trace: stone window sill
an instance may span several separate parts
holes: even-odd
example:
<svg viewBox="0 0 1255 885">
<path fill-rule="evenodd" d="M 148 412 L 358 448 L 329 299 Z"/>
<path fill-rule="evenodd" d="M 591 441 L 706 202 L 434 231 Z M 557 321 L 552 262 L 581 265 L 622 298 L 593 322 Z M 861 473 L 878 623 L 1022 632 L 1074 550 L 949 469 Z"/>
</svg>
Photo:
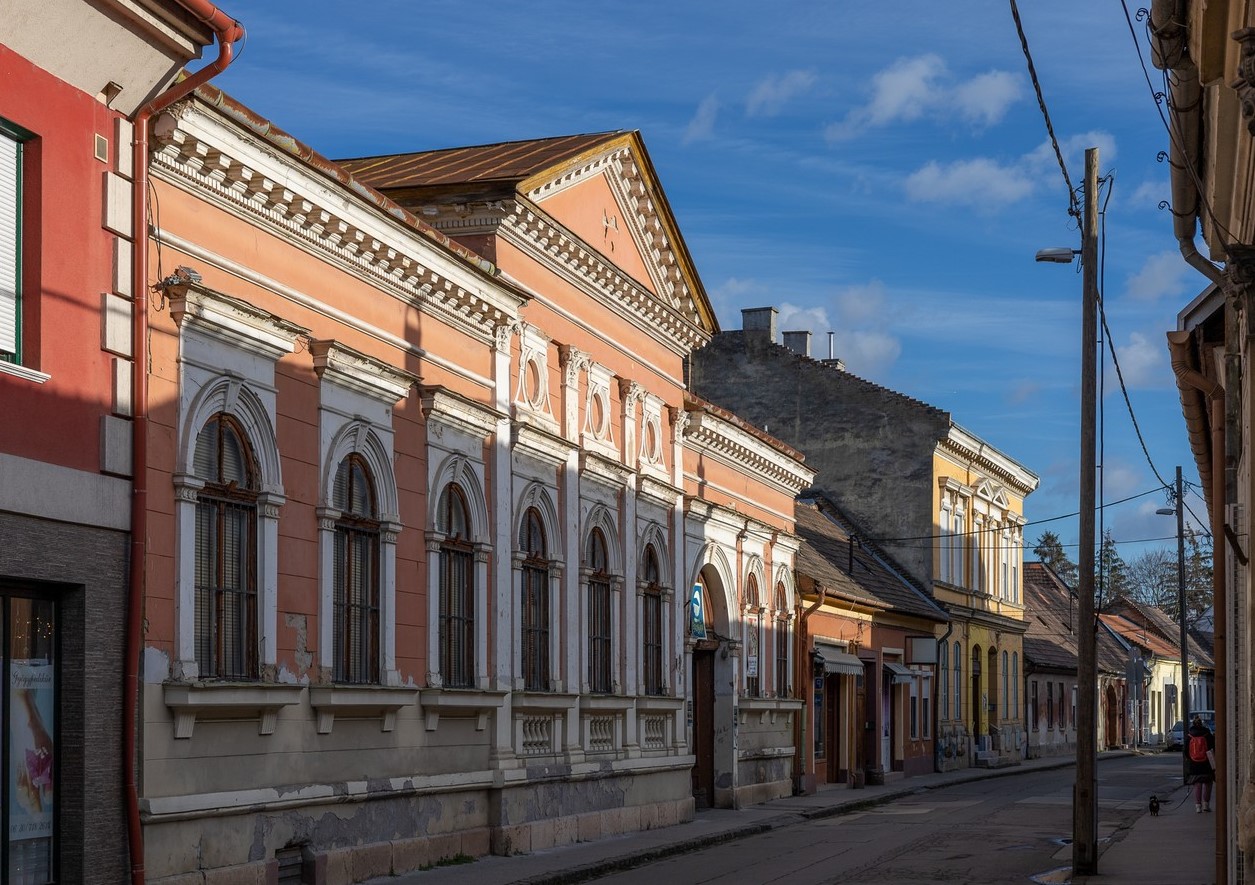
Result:
<svg viewBox="0 0 1255 885">
<path fill-rule="evenodd" d="M 276 726 L 278 712 L 281 708 L 299 703 L 305 687 L 298 685 L 289 685 L 254 683 L 203 682 L 179 683 L 168 682 L 163 685 L 163 700 L 175 716 L 175 739 L 191 739 L 198 718 L 210 720 L 239 719 L 258 719 L 260 736 L 272 734 Z"/>
<path fill-rule="evenodd" d="M 414 703 L 418 696 L 418 689 L 396 686 L 332 686 L 310 687 L 310 702 L 316 713 L 318 734 L 330 734 L 337 716 L 348 718 L 379 718 L 381 732 L 390 732 L 394 729 L 397 711 Z"/>
</svg>

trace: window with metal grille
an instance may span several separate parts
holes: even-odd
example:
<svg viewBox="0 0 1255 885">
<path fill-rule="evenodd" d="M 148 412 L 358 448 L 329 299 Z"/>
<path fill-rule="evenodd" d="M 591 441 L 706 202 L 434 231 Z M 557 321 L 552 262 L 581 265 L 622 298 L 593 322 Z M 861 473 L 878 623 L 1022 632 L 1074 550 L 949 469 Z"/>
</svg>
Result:
<svg viewBox="0 0 1255 885">
<path fill-rule="evenodd" d="M 379 682 L 379 578 L 378 573 L 380 530 L 374 490 L 368 467 L 358 454 L 349 454 L 339 465 L 333 486 L 332 506 L 341 513 L 335 524 L 333 548 L 333 679 L 337 682 L 356 684 Z"/>
<path fill-rule="evenodd" d="M 243 431 L 231 417 L 222 412 L 209 420 L 198 435 L 192 469 L 204 485 L 197 495 L 196 515 L 195 614 L 195 643 L 198 671 L 203 678 L 258 679 L 257 586 L 257 467 Z"/>
<path fill-rule="evenodd" d="M 663 596 L 657 552 L 652 544 L 645 548 L 643 575 L 644 581 L 642 616 L 642 663 L 645 693 L 649 695 L 665 695 L 666 688 L 663 678 Z"/>
<path fill-rule="evenodd" d="M 462 490 L 454 483 L 445 488 L 438 510 L 438 530 L 444 535 L 439 552 L 440 611 L 439 616 L 441 674 L 444 686 L 458 688 L 473 687 L 475 678 L 474 613 L 474 572 L 467 504 Z"/>
<path fill-rule="evenodd" d="M 587 594 L 588 618 L 588 674 L 590 691 L 597 693 L 610 693 L 613 689 L 611 646 L 612 623 L 611 608 L 611 583 L 608 571 L 608 557 L 605 537 L 600 529 L 595 528 L 589 533 L 585 565 L 589 572 Z"/>
<path fill-rule="evenodd" d="M 789 647 L 789 626 L 787 606 L 787 598 L 783 584 L 777 584 L 775 596 L 775 677 L 777 697 L 790 697 Z"/>
<path fill-rule="evenodd" d="M 752 574 L 748 577 L 745 593 L 746 615 L 746 644 L 745 657 L 746 679 L 746 695 L 752 697 L 761 696 L 761 681 L 760 677 L 761 657 L 760 652 L 762 624 L 757 578 Z"/>
<path fill-rule="evenodd" d="M 522 639 L 522 663 L 525 691 L 548 691 L 550 686 L 549 657 L 550 653 L 549 566 L 544 528 L 539 514 L 535 508 L 529 508 L 524 517 L 519 544 L 524 559 L 522 565 L 522 615 L 521 619 Z"/>
</svg>

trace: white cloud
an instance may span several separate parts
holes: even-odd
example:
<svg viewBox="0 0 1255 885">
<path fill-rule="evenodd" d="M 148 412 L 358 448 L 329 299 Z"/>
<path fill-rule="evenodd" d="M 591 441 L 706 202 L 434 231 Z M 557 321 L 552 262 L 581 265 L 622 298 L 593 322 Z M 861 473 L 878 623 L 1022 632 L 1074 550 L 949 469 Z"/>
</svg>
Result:
<svg viewBox="0 0 1255 885">
<path fill-rule="evenodd" d="M 760 81 L 750 93 L 746 102 L 746 112 L 748 116 L 773 116 L 779 112 L 787 102 L 809 90 L 816 83 L 817 75 L 813 70 L 793 70 L 781 76 L 771 74 Z"/>
<path fill-rule="evenodd" d="M 836 296 L 838 315 L 843 326 L 871 322 L 887 315 L 884 306 L 886 299 L 886 290 L 882 281 L 874 279 L 864 285 L 848 287 Z"/>
<path fill-rule="evenodd" d="M 708 138 L 712 135 L 719 108 L 719 102 L 716 94 L 710 94 L 700 102 L 694 115 L 687 125 L 682 140 L 683 145 Z"/>
<path fill-rule="evenodd" d="M 1166 181 L 1160 180 L 1148 180 L 1139 185 L 1128 198 L 1127 202 L 1131 205 L 1138 207 L 1157 207 L 1160 202 L 1169 198 L 1168 186 Z"/>
<path fill-rule="evenodd" d="M 1186 278 L 1192 271 L 1177 251 L 1169 250 L 1154 254 L 1147 258 L 1140 271 L 1129 278 L 1126 290 L 1128 297 L 1139 301 L 1154 302 L 1168 296 L 1183 296 L 1186 285 Z"/>
<path fill-rule="evenodd" d="M 901 353 L 901 343 L 897 338 L 885 332 L 873 330 L 836 330 L 836 356 L 844 361 L 847 370 L 854 374 L 870 379 L 883 374 L 897 359 Z"/>
<path fill-rule="evenodd" d="M 1001 165 L 987 158 L 977 158 L 945 165 L 931 162 L 907 177 L 904 185 L 908 198 L 921 202 L 944 202 L 969 205 L 979 209 L 994 210 L 1027 197 L 1034 190 L 1033 180 L 1020 168 Z"/>
<path fill-rule="evenodd" d="M 936 55 L 930 54 L 914 58 L 900 59 L 889 67 L 873 76 L 871 101 L 864 107 L 868 123 L 874 126 L 880 126 L 897 121 L 908 121 L 917 119 L 935 104 L 937 87 L 935 82 L 947 73 L 944 61 Z"/>
<path fill-rule="evenodd" d="M 1167 349 L 1164 340 L 1151 341 L 1143 333 L 1131 332 L 1127 344 L 1115 347 L 1125 385 L 1129 387 L 1143 387 L 1151 385 L 1160 380 L 1158 374 L 1165 364 Z"/>
<path fill-rule="evenodd" d="M 951 75 L 943 59 L 933 53 L 898 60 L 872 77 L 868 102 L 849 112 L 843 120 L 830 124 L 824 131 L 829 141 L 844 141 L 858 136 L 870 129 L 927 118 L 943 121 L 953 117 L 984 126 L 992 125 L 1002 120 L 1007 110 L 1023 93 L 1021 77 L 1006 71 L 989 71 L 967 80 L 959 80 Z"/>
<path fill-rule="evenodd" d="M 778 328 L 782 331 L 797 331 L 810 330 L 814 336 L 824 335 L 831 327 L 826 310 L 821 307 L 813 307 L 807 308 L 792 304 L 784 301 L 779 307 L 778 322 Z"/>
<path fill-rule="evenodd" d="M 998 123 L 1012 104 L 1019 99 L 1022 93 L 1022 82 L 1020 76 L 1004 71 L 990 71 L 956 87 L 954 96 L 956 105 L 964 119 L 986 126 Z"/>
</svg>

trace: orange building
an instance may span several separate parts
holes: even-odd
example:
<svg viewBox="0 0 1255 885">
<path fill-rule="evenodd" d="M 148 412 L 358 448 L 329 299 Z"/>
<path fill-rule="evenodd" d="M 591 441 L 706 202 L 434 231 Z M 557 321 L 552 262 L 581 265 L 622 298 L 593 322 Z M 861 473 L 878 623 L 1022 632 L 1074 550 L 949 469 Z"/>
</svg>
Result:
<svg viewBox="0 0 1255 885">
<path fill-rule="evenodd" d="M 347 882 L 416 868 L 446 856 L 525 851 L 690 819 L 696 803 L 732 806 L 788 794 L 798 702 L 790 697 L 788 644 L 773 658 L 772 624 L 789 636 L 794 615 L 792 498 L 814 478 L 797 453 L 727 413 L 685 396 L 682 359 L 717 330 L 713 313 L 638 133 L 619 132 L 332 163 L 212 87 L 156 120 L 151 170 L 156 206 L 150 273 L 161 294 L 152 305 L 143 780 L 147 872 L 156 882 L 204 869 L 272 870 L 300 867 L 323 882 Z"/>
</svg>

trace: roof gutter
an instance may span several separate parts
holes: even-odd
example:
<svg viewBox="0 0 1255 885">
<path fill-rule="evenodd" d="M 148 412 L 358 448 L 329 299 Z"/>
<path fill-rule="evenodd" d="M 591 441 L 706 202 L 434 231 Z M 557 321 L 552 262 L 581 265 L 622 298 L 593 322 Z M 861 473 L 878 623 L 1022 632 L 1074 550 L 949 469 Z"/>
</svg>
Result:
<svg viewBox="0 0 1255 885">
<path fill-rule="evenodd" d="M 1171 207 L 1174 231 L 1183 260 L 1216 284 L 1221 281 L 1221 270 L 1200 253 L 1195 242 L 1200 214 L 1201 197 L 1197 182 L 1201 180 L 1202 90 L 1197 67 L 1188 54 L 1187 0 L 1152 0 L 1150 24 L 1152 59 L 1157 68 L 1175 73 L 1170 89 L 1171 106 L 1169 163 L 1171 172 Z"/>
<path fill-rule="evenodd" d="M 134 238 L 132 272 L 133 317 L 132 440 L 132 482 L 130 558 L 126 625 L 123 698 L 123 761 L 129 858 L 132 885 L 143 885 L 145 878 L 143 835 L 139 812 L 138 755 L 139 668 L 142 651 L 148 505 L 147 474 L 149 328 L 148 244 L 149 240 L 148 191 L 148 153 L 150 120 L 157 114 L 224 70 L 233 60 L 233 45 L 245 36 L 243 26 L 208 0 L 175 0 L 184 9 L 214 31 L 219 55 L 208 65 L 182 79 L 139 109 L 133 117 L 133 147 L 132 234 Z"/>
</svg>

